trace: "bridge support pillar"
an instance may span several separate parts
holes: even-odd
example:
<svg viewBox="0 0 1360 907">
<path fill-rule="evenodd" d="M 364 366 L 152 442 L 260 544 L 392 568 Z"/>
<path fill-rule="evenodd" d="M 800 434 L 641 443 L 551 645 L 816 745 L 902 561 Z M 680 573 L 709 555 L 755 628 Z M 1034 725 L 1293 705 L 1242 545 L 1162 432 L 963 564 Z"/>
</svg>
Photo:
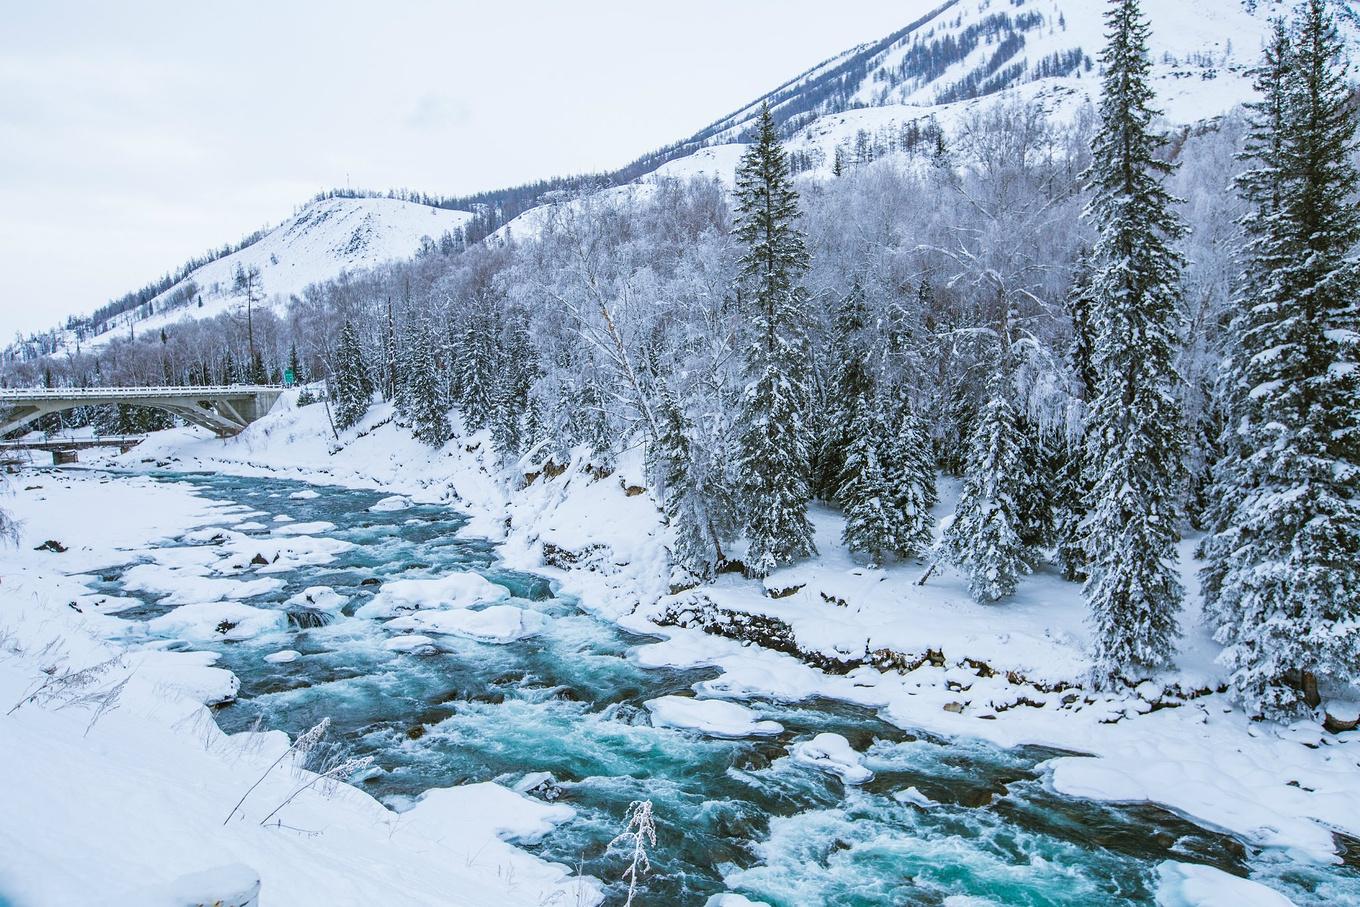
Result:
<svg viewBox="0 0 1360 907">
<path fill-rule="evenodd" d="M 74 449 L 56 449 L 52 451 L 53 463 L 56 466 L 66 465 L 78 462 L 78 450 Z"/>
</svg>

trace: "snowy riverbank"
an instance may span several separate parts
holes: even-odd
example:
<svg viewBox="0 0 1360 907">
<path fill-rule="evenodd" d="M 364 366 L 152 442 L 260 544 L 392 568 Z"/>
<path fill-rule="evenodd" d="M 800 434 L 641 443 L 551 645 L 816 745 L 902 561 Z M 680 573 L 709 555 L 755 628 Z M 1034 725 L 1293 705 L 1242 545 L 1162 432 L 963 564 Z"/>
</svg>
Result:
<svg viewBox="0 0 1360 907">
<path fill-rule="evenodd" d="M 961 578 L 944 569 L 925 587 L 914 585 L 922 570 L 916 564 L 869 572 L 852 563 L 837 543 L 838 515 L 816 512 L 820 559 L 776 574 L 763 585 L 729 575 L 713 586 L 670 595 L 666 583 L 664 529 L 635 462 L 602 479 L 574 464 L 556 476 L 541 475 L 525 487 L 510 488 L 488 464 L 484 438 L 457 439 L 432 452 L 386 420 L 386 408 L 375 408 L 365 423 L 338 442 L 330 435 L 322 406 L 294 409 L 287 398 L 274 413 L 234 440 L 221 441 L 178 430 L 155 436 L 114 463 L 134 470 L 156 466 L 273 475 L 341 486 L 379 488 L 418 500 L 449 503 L 473 514 L 467 532 L 496 538 L 508 563 L 554 576 L 586 605 L 630 627 L 669 638 L 636 654 L 645 665 L 716 666 L 724 673 L 697 691 L 706 697 L 795 700 L 819 694 L 869 706 L 903 727 L 1010 744 L 1037 743 L 1088 754 L 1052 760 L 1050 782 L 1060 793 L 1102 799 L 1155 802 L 1268 850 L 1263 866 L 1336 860 L 1333 831 L 1360 836 L 1360 733 L 1329 734 L 1312 722 L 1286 728 L 1252 722 L 1221 693 L 1214 647 L 1189 613 L 1177 668 L 1120 697 L 1091 694 L 1078 685 L 1085 668 L 1083 613 L 1078 587 L 1047 573 L 1026 580 L 1016 600 L 988 607 L 972 603 Z M 737 641 L 752 624 L 801 658 Z M 1179 876 L 1163 890 L 1192 891 L 1197 887 Z M 75 479 L 107 490 L 124 484 Z M 202 518 L 188 509 L 180 518 L 186 525 Z M 655 624 L 661 619 L 716 631 Z M 1233 894 L 1234 904 L 1250 903 L 1246 894 Z M 27 491 L 17 501 L 25 515 Z"/>
<path fill-rule="evenodd" d="M 22 474 L 9 505 L 23 522 L 21 544 L 0 554 L 0 708 L 14 713 L 0 717 L 0 773 L 7 779 L 0 828 L 0 903 L 24 907 L 94 903 L 149 907 L 189 904 L 261 889 L 263 905 L 419 904 L 521 905 L 597 903 L 596 887 L 501 840 L 540 835 L 571 814 L 568 808 L 541 803 L 489 782 L 435 791 L 400 816 L 353 786 L 319 784 L 300 795 L 265 828 L 259 821 L 315 775 L 293 768 L 291 756 L 269 771 L 290 744 L 281 732 L 222 734 L 205 704 L 235 693 L 235 678 L 203 653 L 171 651 L 162 644 L 122 640 L 127 624 L 114 615 L 129 602 L 89 591 L 100 570 L 135 559 L 161 539 L 203 526 L 241 523 L 240 509 L 197 497 L 186 488 L 135 477 L 111 480 L 94 472 Z M 263 780 L 224 825 L 231 807 L 262 776 Z M 59 540 L 65 551 L 32 550 L 48 539 Z M 26 698 L 49 682 L 36 700 Z"/>
</svg>

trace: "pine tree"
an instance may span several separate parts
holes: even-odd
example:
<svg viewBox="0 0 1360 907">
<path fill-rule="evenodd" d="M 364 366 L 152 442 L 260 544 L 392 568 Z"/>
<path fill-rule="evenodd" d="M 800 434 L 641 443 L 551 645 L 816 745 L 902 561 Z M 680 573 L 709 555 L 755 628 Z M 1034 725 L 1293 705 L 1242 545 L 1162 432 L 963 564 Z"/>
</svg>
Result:
<svg viewBox="0 0 1360 907">
<path fill-rule="evenodd" d="M 662 481 L 664 514 L 673 534 L 670 556 L 671 587 L 688 587 L 713 580 L 722 559 L 722 545 L 729 533 L 723 514 L 731 512 L 731 502 L 722 476 L 691 439 L 691 428 L 681 409 L 672 401 L 666 400 L 661 412 L 662 430 L 655 455 Z"/>
<path fill-rule="evenodd" d="M 825 499 L 835 498 L 843 481 L 842 474 L 849 446 L 853 439 L 851 428 L 858 402 L 873 391 L 872 381 L 865 365 L 865 358 L 859 347 L 860 335 L 868 324 L 863 290 L 857 280 L 850 293 L 843 298 L 836 310 L 833 328 L 833 338 L 828 355 L 831 374 L 825 390 L 818 420 L 820 438 L 813 462 L 813 493 Z"/>
<path fill-rule="evenodd" d="M 1021 539 L 1019 506 L 1015 496 L 1023 466 L 1020 435 L 1014 410 L 1010 402 L 1009 371 L 999 367 L 990 383 L 988 399 L 974 431 L 962 491 L 956 511 L 942 538 L 943 557 L 967 575 L 971 594 L 980 602 L 992 602 L 1013 594 L 1020 577 L 1030 572 L 1034 554 Z"/>
<path fill-rule="evenodd" d="M 749 313 L 752 336 L 746 359 L 747 384 L 742 401 L 737 459 L 742 484 L 740 505 L 750 545 L 746 565 L 752 576 L 765 576 L 778 566 L 815 553 L 812 526 L 808 518 L 810 440 L 804 416 L 811 392 L 807 331 L 810 315 L 801 277 L 810 264 L 802 233 L 797 229 L 798 199 L 768 106 L 761 113 L 756 140 L 742 158 L 736 177 L 736 238 L 746 247 L 740 262 L 738 297 Z"/>
<path fill-rule="evenodd" d="M 334 417 L 337 428 L 346 429 L 358 423 L 366 413 L 371 401 L 372 391 L 366 372 L 362 349 L 356 328 L 348 319 L 343 325 L 340 332 L 334 360 L 331 365 L 332 377 L 329 389 L 334 406 Z"/>
<path fill-rule="evenodd" d="M 422 442 L 433 447 L 441 447 L 450 436 L 445 398 L 435 347 L 436 333 L 428 322 L 422 321 L 415 326 L 410 339 L 410 353 L 405 362 L 406 378 L 404 383 L 406 390 L 402 396 L 412 427 L 413 435 Z"/>
<path fill-rule="evenodd" d="M 846 448 L 836 498 L 843 509 L 846 520 L 841 539 L 852 551 L 866 555 L 872 567 L 882 563 L 884 553 L 894 553 L 904 545 L 899 539 L 901 522 L 879 451 L 886 447 L 886 427 L 874 400 L 863 395 L 854 403 L 848 434 L 851 441 Z"/>
<path fill-rule="evenodd" d="M 1084 527 L 1090 495 L 1089 475 L 1084 454 L 1084 431 L 1063 439 L 1055 448 L 1056 464 L 1052 471 L 1054 486 L 1053 502 L 1054 561 L 1067 581 L 1085 581 L 1087 577 L 1087 558 Z M 1072 384 L 1072 395 L 1083 407 L 1091 402 L 1097 382 L 1093 364 L 1094 332 L 1092 321 L 1092 267 L 1089 250 L 1081 250 L 1067 297 L 1068 310 L 1073 334 L 1066 358 Z"/>
<path fill-rule="evenodd" d="M 1086 176 L 1092 196 L 1085 215 L 1098 229 L 1092 286 L 1093 370 L 1097 381 L 1089 416 L 1086 441 L 1091 503 L 1085 545 L 1089 560 L 1089 578 L 1084 588 L 1093 632 L 1092 677 L 1099 684 L 1113 683 L 1130 668 L 1161 666 L 1172 656 L 1183 592 L 1176 573 L 1176 492 L 1181 480 L 1182 419 L 1177 400 L 1175 363 L 1182 259 L 1170 244 L 1185 232 L 1161 180 L 1173 167 L 1156 154 L 1164 141 L 1152 131 L 1154 95 L 1149 81 L 1148 26 L 1136 0 L 1114 0 L 1106 16 L 1110 41 L 1100 57 L 1105 69 L 1098 131 L 1093 141 L 1093 163 Z"/>
<path fill-rule="evenodd" d="M 453 354 L 458 406 L 466 429 L 472 433 L 486 426 L 490 420 L 495 380 L 493 370 L 497 353 L 495 341 L 497 326 L 489 305 L 481 300 L 475 300 L 469 305 L 462 330 L 455 339 Z"/>
<path fill-rule="evenodd" d="M 1216 533 L 1204 547 L 1209 564 L 1202 578 L 1208 614 L 1226 648 L 1221 660 L 1232 672 L 1233 685 L 1248 707 L 1269 716 L 1284 717 L 1318 704 L 1316 677 L 1350 682 L 1360 668 L 1360 382 L 1358 373 L 1360 265 L 1351 254 L 1360 239 L 1360 211 L 1354 201 L 1360 178 L 1352 164 L 1358 118 L 1352 108 L 1343 46 L 1326 0 L 1303 0 L 1292 41 L 1278 28 L 1256 80 L 1262 97 L 1254 107 L 1248 154 L 1254 166 L 1242 179 L 1239 189 L 1250 204 L 1242 287 L 1232 328 L 1232 425 L 1215 481 L 1224 503 L 1214 511 Z"/>
<path fill-rule="evenodd" d="M 902 558 L 916 557 L 933 546 L 935 523 L 933 509 L 938 502 L 935 468 L 929 439 L 922 421 L 911 409 L 903 393 L 899 393 L 894 407 L 893 426 L 880 456 L 885 478 L 891 496 L 895 516 L 898 522 L 893 553 Z"/>
</svg>

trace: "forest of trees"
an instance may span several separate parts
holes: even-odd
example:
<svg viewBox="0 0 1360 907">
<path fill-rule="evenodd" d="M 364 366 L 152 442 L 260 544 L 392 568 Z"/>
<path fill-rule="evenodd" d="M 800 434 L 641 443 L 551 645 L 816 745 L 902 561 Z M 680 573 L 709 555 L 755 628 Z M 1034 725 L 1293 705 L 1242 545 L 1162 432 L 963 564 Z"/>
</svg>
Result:
<svg viewBox="0 0 1360 907">
<path fill-rule="evenodd" d="M 86 354 L 11 365 L 7 381 L 32 384 L 217 383 L 293 370 L 305 381 L 326 379 L 337 428 L 357 425 L 375 398 L 394 401 L 400 422 L 430 445 L 484 429 L 507 470 L 527 471 L 580 454 L 598 471 L 640 446 L 672 533 L 672 584 L 700 584 L 734 563 L 756 577 L 815 553 L 806 508 L 814 498 L 836 503 L 846 514 L 844 542 L 868 563 L 945 560 L 963 571 L 977 600 L 1001 603 L 1046 559 L 1083 588 L 1090 609 L 1095 684 L 1134 682 L 1174 654 L 1184 598 L 1176 551 L 1183 532 L 1202 531 L 1204 605 L 1242 698 L 1256 713 L 1280 717 L 1317 704 L 1318 687 L 1360 670 L 1360 290 L 1355 111 L 1341 44 L 1328 0 L 1302 0 L 1293 22 L 1280 23 L 1256 77 L 1257 99 L 1249 108 L 1187 134 L 1165 135 L 1149 83 L 1148 32 L 1137 0 L 1111 4 L 1100 106 L 1061 126 L 1014 100 L 978 108 L 948 133 L 843 167 L 832 180 L 799 180 L 765 109 L 730 192 L 715 180 L 662 181 L 632 194 L 580 195 L 554 208 L 538 237 L 429 247 L 414 259 L 308 288 L 281 317 L 266 309 L 181 325 Z M 933 547 L 937 475 L 960 478 L 958 509 Z"/>
</svg>

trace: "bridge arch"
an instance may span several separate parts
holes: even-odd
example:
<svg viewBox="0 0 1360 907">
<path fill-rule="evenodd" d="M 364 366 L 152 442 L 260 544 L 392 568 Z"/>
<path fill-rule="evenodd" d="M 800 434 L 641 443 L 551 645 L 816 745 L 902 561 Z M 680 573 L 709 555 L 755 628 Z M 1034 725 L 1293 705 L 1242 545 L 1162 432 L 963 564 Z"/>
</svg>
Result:
<svg viewBox="0 0 1360 907">
<path fill-rule="evenodd" d="M 145 407 L 163 411 L 210 430 L 222 437 L 234 435 L 269 412 L 283 391 L 278 387 L 246 385 L 203 387 L 132 387 L 0 389 L 0 406 L 9 410 L 0 420 L 0 436 L 8 434 L 43 416 L 89 405 L 114 404 Z"/>
</svg>

